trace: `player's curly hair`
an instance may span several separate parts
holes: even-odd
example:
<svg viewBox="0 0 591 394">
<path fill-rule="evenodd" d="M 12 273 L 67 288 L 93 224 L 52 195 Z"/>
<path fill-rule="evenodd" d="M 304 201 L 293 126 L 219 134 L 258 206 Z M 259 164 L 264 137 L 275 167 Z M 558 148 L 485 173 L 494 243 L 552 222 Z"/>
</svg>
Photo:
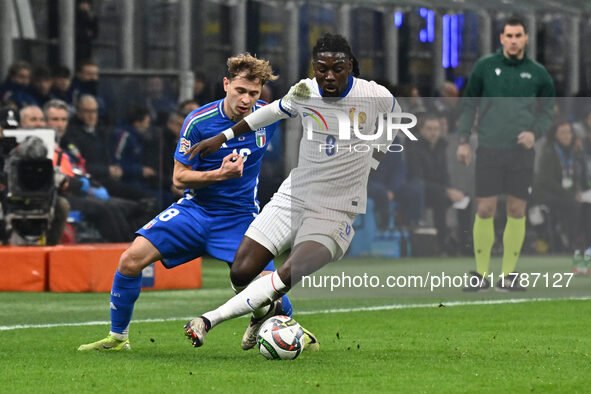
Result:
<svg viewBox="0 0 591 394">
<path fill-rule="evenodd" d="M 313 48 L 312 53 L 313 58 L 316 59 L 318 54 L 324 52 L 341 52 L 348 56 L 352 63 L 352 73 L 356 78 L 359 74 L 359 64 L 352 51 L 349 44 L 345 38 L 338 34 L 325 33 L 324 35 L 317 40 L 316 44 Z"/>
<path fill-rule="evenodd" d="M 245 53 L 229 58 L 227 62 L 228 69 L 226 77 L 231 80 L 244 71 L 248 72 L 245 78 L 251 81 L 260 80 L 262 85 L 269 81 L 277 80 L 279 76 L 273 75 L 273 71 L 269 61 L 257 58 L 249 53 Z"/>
</svg>

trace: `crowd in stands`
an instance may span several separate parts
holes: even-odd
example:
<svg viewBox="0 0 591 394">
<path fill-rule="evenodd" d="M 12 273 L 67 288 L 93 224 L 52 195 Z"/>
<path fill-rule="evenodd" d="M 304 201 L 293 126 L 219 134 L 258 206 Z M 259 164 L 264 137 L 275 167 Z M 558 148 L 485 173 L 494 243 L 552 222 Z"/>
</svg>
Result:
<svg viewBox="0 0 591 394">
<path fill-rule="evenodd" d="M 194 99 L 179 102 L 160 77 L 147 77 L 141 85 L 142 90 L 131 95 L 125 111 L 113 108 L 101 94 L 99 65 L 91 60 L 79 61 L 74 74 L 66 67 L 32 66 L 23 61 L 14 62 L 0 87 L 0 106 L 5 114 L 7 108 L 20 116 L 19 128 L 55 128 L 57 141 L 54 164 L 63 178 L 60 184 L 55 217 L 47 238 L 49 244 L 59 243 L 69 210 L 81 212 L 84 219 L 97 229 L 103 242 L 130 242 L 136 227 L 182 195 L 172 184 L 173 156 L 184 119 L 192 110 L 214 99 L 202 73 L 195 72 Z M 381 80 L 398 99 L 403 109 L 418 116 L 418 123 L 414 131 L 420 141 L 413 142 L 397 137 L 404 150 L 400 153 L 390 153 L 369 180 L 368 195 L 373 199 L 378 230 L 403 226 L 411 231 L 430 226 L 437 230 L 436 240 L 440 253 L 471 255 L 471 231 L 474 214 L 473 187 L 473 168 L 460 166 L 454 156 L 458 141 L 456 130 L 459 111 L 460 90 L 452 83 L 447 81 L 436 98 L 423 99 L 413 85 L 393 86 Z M 554 127 L 536 144 L 537 164 L 534 192 L 529 207 L 544 206 L 547 221 L 558 227 L 561 237 L 551 242 L 558 232 L 548 231 L 539 237 L 561 251 L 585 248 L 591 245 L 591 198 L 587 192 L 591 184 L 591 105 L 579 118 L 565 117 L 558 110 Z M 268 155 L 273 164 L 263 164 L 260 195 L 265 203 L 281 180 L 281 144 L 276 140 Z M 272 100 L 270 89 L 265 89 L 266 100 Z M 120 118 L 114 118 L 113 113 L 124 113 Z"/>
<path fill-rule="evenodd" d="M 50 70 L 44 66 L 32 66 L 23 61 L 16 62 L 9 68 L 7 76 L 0 85 L 0 106 L 3 116 L 2 123 L 4 128 L 34 129 L 51 128 L 56 131 L 56 146 L 53 159 L 59 196 L 54 207 L 54 218 L 46 235 L 46 243 L 52 245 L 61 242 L 69 211 L 78 211 L 82 219 L 98 231 L 100 238 L 96 241 L 115 242 L 130 242 L 137 228 L 183 194 L 172 186 L 173 156 L 185 117 L 193 110 L 213 99 L 207 95 L 203 80 L 197 79 L 195 98 L 178 103 L 175 95 L 165 88 L 161 77 L 150 77 L 145 80 L 141 94 L 131 95 L 125 111 L 116 111 L 100 93 L 99 85 L 100 71 L 98 65 L 90 60 L 79 61 L 75 75 L 67 67 L 58 66 Z M 114 118 L 113 113 L 124 113 L 120 119 Z"/>
<path fill-rule="evenodd" d="M 446 82 L 435 98 L 422 98 L 416 87 L 409 85 L 395 87 L 381 80 L 398 99 L 403 110 L 417 115 L 418 121 L 413 131 L 419 140 L 398 139 L 393 142 L 402 144 L 405 150 L 400 153 L 389 153 L 376 172 L 369 177 L 368 196 L 374 200 L 374 212 L 378 230 L 387 230 L 390 222 L 414 232 L 423 228 L 435 228 L 439 253 L 450 255 L 472 255 L 472 225 L 475 213 L 474 188 L 474 160 L 469 167 L 458 163 L 456 154 L 459 138 L 456 132 L 460 111 L 461 92 L 452 82 Z M 526 244 L 526 252 L 569 252 L 587 249 L 591 244 L 591 102 L 576 101 L 572 113 L 559 106 L 564 103 L 556 99 L 554 125 L 535 143 L 536 163 L 533 193 L 529 202 L 530 211 L 537 212 L 528 226 L 530 244 Z M 497 236 L 501 234 L 505 218 L 499 215 Z M 473 135 L 470 143 L 475 149 L 477 136 Z"/>
</svg>

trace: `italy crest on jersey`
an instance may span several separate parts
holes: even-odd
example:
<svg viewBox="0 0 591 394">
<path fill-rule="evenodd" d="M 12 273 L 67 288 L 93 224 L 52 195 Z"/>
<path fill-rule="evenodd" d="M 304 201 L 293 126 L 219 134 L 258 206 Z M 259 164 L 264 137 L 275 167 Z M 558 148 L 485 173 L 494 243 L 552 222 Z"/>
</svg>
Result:
<svg viewBox="0 0 591 394">
<path fill-rule="evenodd" d="M 261 148 L 265 146 L 266 142 L 266 131 L 263 127 L 263 129 L 257 130 L 255 134 L 256 141 L 257 147 Z"/>
</svg>

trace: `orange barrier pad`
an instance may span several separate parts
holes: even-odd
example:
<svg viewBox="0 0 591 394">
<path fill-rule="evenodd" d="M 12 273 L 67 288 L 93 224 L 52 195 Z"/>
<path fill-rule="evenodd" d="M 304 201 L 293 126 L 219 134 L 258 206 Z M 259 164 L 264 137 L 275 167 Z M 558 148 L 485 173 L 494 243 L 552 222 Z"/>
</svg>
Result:
<svg viewBox="0 0 591 394">
<path fill-rule="evenodd" d="M 23 291 L 38 292 L 47 290 L 47 258 L 50 247 L 44 247 L 32 246 L 28 247 L 2 246 L 0 249 L 0 291 Z"/>
<path fill-rule="evenodd" d="M 114 275 L 117 268 L 120 255 L 127 248 L 129 244 L 85 244 L 87 245 L 55 246 L 49 252 L 49 290 L 53 292 L 110 292 Z M 153 269 L 147 268 L 144 272 L 144 290 L 185 289 L 201 287 L 201 260 L 197 259 L 169 270 L 164 268 L 160 262 L 153 264 Z M 150 277 L 153 271 L 153 281 Z"/>
</svg>

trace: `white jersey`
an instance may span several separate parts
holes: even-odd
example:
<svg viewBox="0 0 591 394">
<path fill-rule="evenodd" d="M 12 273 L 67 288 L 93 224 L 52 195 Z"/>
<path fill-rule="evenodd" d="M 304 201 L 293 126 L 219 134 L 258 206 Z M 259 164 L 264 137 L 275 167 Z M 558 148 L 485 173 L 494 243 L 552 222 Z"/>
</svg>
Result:
<svg viewBox="0 0 591 394">
<path fill-rule="evenodd" d="M 280 102 L 281 107 L 292 116 L 301 116 L 304 131 L 300 144 L 298 165 L 290 174 L 292 195 L 309 203 L 342 211 L 357 213 L 364 213 L 366 209 L 368 176 L 372 165 L 377 168 L 377 163 L 373 157 L 376 150 L 380 149 L 385 150 L 385 145 L 390 143 L 384 125 L 385 119 L 382 119 L 382 136 L 375 139 L 380 117 L 399 109 L 391 93 L 384 87 L 374 82 L 351 77 L 348 88 L 341 98 L 322 98 L 316 79 L 303 79 Z M 342 122 L 348 121 L 349 131 L 344 139 L 339 125 L 339 116 Z M 356 135 L 353 129 L 355 119 L 357 123 L 357 131 L 369 139 L 363 140 Z M 303 90 L 303 83 L 309 91 L 309 96 L 296 94 L 295 90 Z"/>
<path fill-rule="evenodd" d="M 367 198 L 367 182 L 371 168 L 377 168 L 378 162 L 375 157 L 378 151 L 384 152 L 395 135 L 386 135 L 384 114 L 400 112 L 400 108 L 393 96 L 386 88 L 372 81 L 349 77 L 348 88 L 340 98 L 324 98 L 315 79 L 303 79 L 291 88 L 287 95 L 269 105 L 278 116 L 283 118 L 300 116 L 304 130 L 300 145 L 298 165 L 280 187 L 281 192 L 289 194 L 311 206 L 319 206 L 352 213 L 365 213 Z M 249 116 L 245 119 L 253 130 L 264 124 L 263 119 Z M 382 127 L 381 136 L 377 136 L 378 127 Z M 358 133 L 353 132 L 356 123 Z M 360 138 L 357 134 L 363 135 L 364 139 Z"/>
</svg>

